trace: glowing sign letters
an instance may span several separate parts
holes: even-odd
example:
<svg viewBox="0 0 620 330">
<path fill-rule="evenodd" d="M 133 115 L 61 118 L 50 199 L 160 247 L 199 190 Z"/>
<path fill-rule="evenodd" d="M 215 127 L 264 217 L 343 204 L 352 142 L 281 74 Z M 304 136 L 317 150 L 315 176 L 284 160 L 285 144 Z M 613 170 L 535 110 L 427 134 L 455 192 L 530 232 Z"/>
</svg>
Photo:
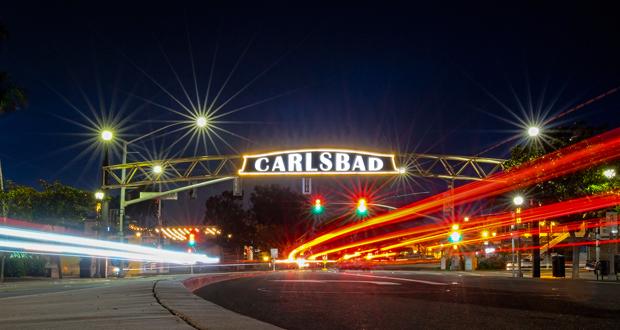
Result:
<svg viewBox="0 0 620 330">
<path fill-rule="evenodd" d="M 394 155 L 342 149 L 303 149 L 297 150 L 280 151 L 255 155 L 247 155 L 243 157 L 244 161 L 238 175 L 252 175 L 256 176 L 265 175 L 359 175 L 398 174 L 394 160 Z"/>
</svg>

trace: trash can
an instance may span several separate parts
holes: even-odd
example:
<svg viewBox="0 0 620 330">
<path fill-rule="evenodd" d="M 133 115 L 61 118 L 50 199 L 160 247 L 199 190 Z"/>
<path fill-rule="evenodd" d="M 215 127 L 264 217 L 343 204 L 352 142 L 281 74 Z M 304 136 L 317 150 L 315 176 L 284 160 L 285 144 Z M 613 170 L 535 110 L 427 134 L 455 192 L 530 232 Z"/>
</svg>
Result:
<svg viewBox="0 0 620 330">
<path fill-rule="evenodd" d="M 565 277 L 565 256 L 563 255 L 557 255 L 552 257 L 552 271 L 553 277 Z"/>
<path fill-rule="evenodd" d="M 80 274 L 80 278 L 90 278 L 91 276 L 91 269 L 92 259 L 90 258 L 80 258 L 79 264 Z"/>
<path fill-rule="evenodd" d="M 599 274 L 603 276 L 608 276 L 609 274 L 609 261 L 607 260 L 600 260 L 599 263 Z"/>
</svg>

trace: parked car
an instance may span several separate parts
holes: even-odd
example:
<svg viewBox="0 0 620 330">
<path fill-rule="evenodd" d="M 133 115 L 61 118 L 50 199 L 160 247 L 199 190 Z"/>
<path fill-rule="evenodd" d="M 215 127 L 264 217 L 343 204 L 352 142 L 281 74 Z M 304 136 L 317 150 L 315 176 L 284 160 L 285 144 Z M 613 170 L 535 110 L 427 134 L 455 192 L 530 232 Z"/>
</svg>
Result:
<svg viewBox="0 0 620 330">
<path fill-rule="evenodd" d="M 533 264 L 531 259 L 527 258 L 523 258 L 521 261 L 521 269 L 528 269 L 533 267 Z M 507 262 L 506 265 L 506 270 L 512 270 L 513 268 L 513 263 L 511 262 Z M 515 263 L 514 265 L 514 269 L 518 269 L 518 263 Z"/>
</svg>

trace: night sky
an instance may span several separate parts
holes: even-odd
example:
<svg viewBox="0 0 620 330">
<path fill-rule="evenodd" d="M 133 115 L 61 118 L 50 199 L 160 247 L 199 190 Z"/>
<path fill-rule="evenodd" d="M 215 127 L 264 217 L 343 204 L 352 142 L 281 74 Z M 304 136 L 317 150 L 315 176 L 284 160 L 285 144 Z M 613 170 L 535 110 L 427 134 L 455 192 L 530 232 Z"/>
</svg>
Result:
<svg viewBox="0 0 620 330">
<path fill-rule="evenodd" d="M 122 138 L 136 137 L 180 117 L 151 103 L 183 111 L 158 85 L 186 103 L 186 98 L 175 77 L 175 70 L 191 96 L 195 96 L 193 70 L 201 96 L 206 92 L 213 56 L 217 55 L 212 77 L 213 90 L 220 89 L 240 55 L 244 54 L 218 101 L 223 102 L 255 78 L 254 82 L 222 108 L 222 112 L 264 101 L 225 117 L 222 127 L 245 139 L 222 133 L 234 149 L 217 142 L 221 154 L 281 149 L 288 147 L 340 146 L 382 151 L 408 151 L 472 155 L 523 131 L 511 113 L 526 120 L 520 106 L 533 113 L 549 112 L 547 118 L 620 85 L 620 31 L 616 8 L 595 5 L 572 7 L 562 2 L 496 6 L 490 2 L 463 6 L 443 2 L 427 6 L 409 6 L 404 2 L 374 2 L 352 6 L 276 4 L 253 7 L 245 5 L 223 6 L 229 2 L 169 2 L 166 6 L 147 2 L 47 2 L 16 1 L 0 5 L 0 19 L 11 35 L 0 49 L 0 68 L 28 90 L 30 104 L 26 110 L 0 117 L 0 155 L 6 178 L 25 184 L 34 184 L 38 178 L 58 180 L 87 189 L 97 188 L 101 153 L 87 145 L 72 146 L 93 134 L 73 121 L 90 126 L 70 103 L 91 118 L 87 99 L 98 114 L 102 109 L 128 119 L 123 123 Z M 579 120 L 611 128 L 620 125 L 620 93 L 607 97 L 551 124 L 556 126 Z M 175 139 L 174 135 L 144 143 L 154 153 Z M 505 157 L 517 140 L 487 152 L 486 156 Z M 194 153 L 191 146 L 185 154 Z"/>
</svg>

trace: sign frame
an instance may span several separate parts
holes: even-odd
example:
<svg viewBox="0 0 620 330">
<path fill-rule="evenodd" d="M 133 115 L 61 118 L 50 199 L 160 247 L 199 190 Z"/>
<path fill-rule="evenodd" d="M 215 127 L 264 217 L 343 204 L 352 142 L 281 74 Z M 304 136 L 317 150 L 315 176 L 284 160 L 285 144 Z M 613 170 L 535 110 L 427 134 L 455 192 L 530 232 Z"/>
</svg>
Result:
<svg viewBox="0 0 620 330">
<path fill-rule="evenodd" d="M 400 173 L 396 165 L 394 154 L 389 154 L 350 149 L 332 148 L 311 148 L 307 149 L 297 149 L 283 150 L 257 154 L 243 155 L 243 163 L 238 172 L 238 176 L 250 176 L 254 177 L 267 176 L 329 176 L 352 175 L 396 175 Z M 286 156 L 290 154 L 301 154 L 304 153 L 339 153 L 358 156 L 388 158 L 389 162 L 383 165 L 382 171 L 353 171 L 349 170 L 343 171 L 334 170 L 326 171 L 309 171 L 305 170 L 299 171 L 268 171 L 246 171 L 248 165 L 252 159 L 266 158 L 274 156 Z"/>
</svg>

